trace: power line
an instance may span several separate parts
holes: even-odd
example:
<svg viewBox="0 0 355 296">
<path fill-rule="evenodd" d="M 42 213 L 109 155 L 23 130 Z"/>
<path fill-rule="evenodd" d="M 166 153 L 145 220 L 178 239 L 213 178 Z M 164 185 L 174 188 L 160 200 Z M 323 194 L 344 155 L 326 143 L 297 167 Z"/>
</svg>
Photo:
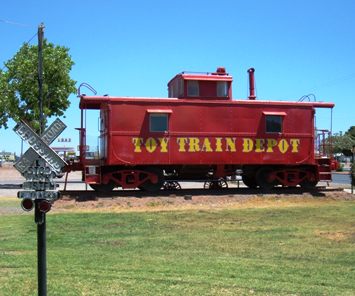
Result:
<svg viewBox="0 0 355 296">
<path fill-rule="evenodd" d="M 21 23 L 10 20 L 2 19 L 0 17 L 0 22 L 3 23 L 16 26 L 25 27 L 33 27 L 32 25 Z M 37 35 L 37 31 L 28 41 L 24 43 L 24 44 L 28 45 Z M 2 72 L 4 70 L 6 66 L 4 65 L 1 69 Z"/>
<path fill-rule="evenodd" d="M 334 79 L 323 82 L 317 85 L 316 84 L 315 90 L 322 88 L 332 87 L 335 85 L 345 83 L 351 80 L 355 79 L 355 73 L 347 73 L 349 74 L 342 76 L 337 77 L 339 78 L 334 78 Z"/>
<path fill-rule="evenodd" d="M 24 44 L 28 44 L 27 45 L 39 34 L 37 32 Z"/>
<path fill-rule="evenodd" d="M 10 20 L 0 19 L 0 22 L 5 23 L 11 25 L 19 26 L 24 27 L 31 27 L 31 25 L 21 23 L 15 22 Z"/>
<path fill-rule="evenodd" d="M 36 32 L 28 41 L 23 44 L 29 45 L 29 44 L 38 34 L 38 32 Z M 4 65 L 1 69 L 2 72 L 5 68 L 7 66 L 5 65 Z M 1 22 L 1 18 L 0 20 Z"/>
</svg>

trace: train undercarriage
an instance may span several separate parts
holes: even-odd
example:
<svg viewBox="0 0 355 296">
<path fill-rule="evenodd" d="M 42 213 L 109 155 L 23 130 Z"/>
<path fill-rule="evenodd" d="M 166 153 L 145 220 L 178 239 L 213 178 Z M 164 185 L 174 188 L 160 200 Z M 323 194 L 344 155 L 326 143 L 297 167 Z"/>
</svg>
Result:
<svg viewBox="0 0 355 296">
<path fill-rule="evenodd" d="M 145 191 L 155 192 L 162 189 L 169 190 L 175 190 L 181 188 L 179 181 L 203 181 L 205 189 L 222 189 L 228 187 L 227 180 L 234 180 L 239 177 L 248 188 L 259 188 L 263 190 L 271 190 L 274 186 L 291 187 L 300 186 L 304 188 L 314 188 L 319 181 L 331 181 L 331 174 L 330 159 L 326 159 L 322 158 L 317 161 L 318 165 L 289 166 L 275 165 L 222 165 L 208 166 L 204 165 L 188 166 L 141 166 L 131 167 L 109 166 L 87 166 L 83 174 L 83 179 L 95 190 L 101 192 L 109 192 L 118 187 L 125 189 L 129 189 L 138 188 Z"/>
</svg>

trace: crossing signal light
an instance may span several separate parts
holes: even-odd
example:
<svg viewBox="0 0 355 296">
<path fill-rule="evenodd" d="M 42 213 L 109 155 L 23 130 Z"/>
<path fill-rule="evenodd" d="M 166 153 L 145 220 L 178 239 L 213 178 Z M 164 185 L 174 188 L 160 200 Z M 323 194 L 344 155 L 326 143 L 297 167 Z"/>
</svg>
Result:
<svg viewBox="0 0 355 296">
<path fill-rule="evenodd" d="M 25 198 L 27 199 L 23 199 L 21 203 L 21 206 L 24 211 L 31 211 L 33 209 L 34 205 L 34 201 L 30 199 Z"/>
<path fill-rule="evenodd" d="M 52 205 L 50 201 L 46 200 L 42 200 L 38 202 L 37 206 L 39 211 L 43 213 L 46 213 L 50 211 Z M 34 208 L 35 204 L 34 200 L 27 198 L 26 198 L 21 201 L 21 206 L 24 211 L 30 211 Z"/>
<path fill-rule="evenodd" d="M 49 212 L 51 208 L 51 203 L 47 200 L 43 200 L 38 203 L 38 208 L 40 212 L 45 213 Z"/>
</svg>

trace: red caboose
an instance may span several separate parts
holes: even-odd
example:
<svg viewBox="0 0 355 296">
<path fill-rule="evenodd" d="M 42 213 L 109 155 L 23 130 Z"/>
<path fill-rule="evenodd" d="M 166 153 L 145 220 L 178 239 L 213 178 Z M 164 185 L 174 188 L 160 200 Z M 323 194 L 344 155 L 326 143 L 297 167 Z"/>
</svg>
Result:
<svg viewBox="0 0 355 296">
<path fill-rule="evenodd" d="M 330 160 L 324 148 L 321 153 L 315 148 L 316 138 L 314 122 L 316 108 L 334 108 L 333 103 L 310 102 L 261 101 L 255 100 L 254 85 L 254 69 L 249 69 L 250 94 L 247 100 L 232 100 L 232 77 L 226 73 L 225 68 L 219 68 L 213 73 L 182 73 L 175 76 L 168 84 L 169 98 L 138 98 L 80 95 L 80 109 L 100 109 L 100 157 L 96 160 L 85 158 L 85 129 L 81 126 L 80 160 L 85 182 L 96 190 L 109 191 L 115 187 L 159 190 L 165 181 L 180 180 L 210 180 L 211 184 L 219 184 L 218 182 L 241 171 L 243 182 L 250 187 L 270 188 L 276 185 L 313 187 L 321 180 L 330 180 Z"/>
</svg>

